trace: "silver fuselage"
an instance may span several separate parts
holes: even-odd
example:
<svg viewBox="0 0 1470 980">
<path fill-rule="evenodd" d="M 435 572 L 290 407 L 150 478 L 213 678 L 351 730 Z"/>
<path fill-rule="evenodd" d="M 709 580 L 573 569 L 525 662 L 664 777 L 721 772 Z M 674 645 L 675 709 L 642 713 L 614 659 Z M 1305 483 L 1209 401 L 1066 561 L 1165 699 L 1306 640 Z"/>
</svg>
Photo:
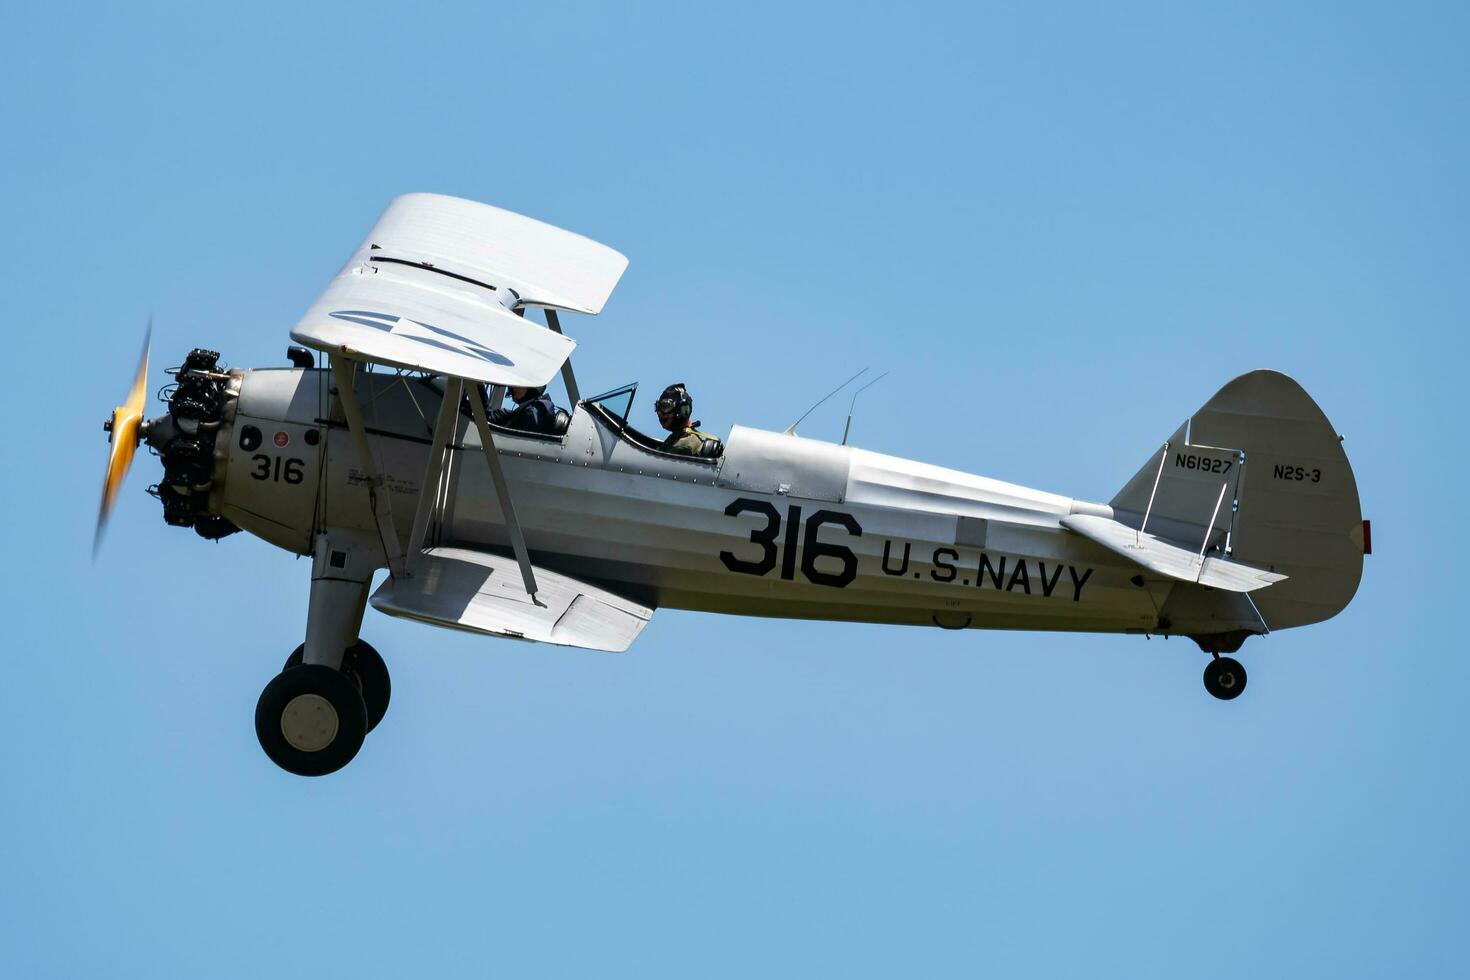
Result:
<svg viewBox="0 0 1470 980">
<path fill-rule="evenodd" d="M 577 405 L 563 438 L 539 437 L 497 428 L 495 436 L 533 562 L 607 587 L 652 606 L 763 616 L 978 628 L 1149 632 L 1159 629 L 1159 613 L 1176 584 L 1140 579 L 1135 566 L 1058 525 L 1069 513 L 1112 515 L 1109 507 L 850 447 L 738 426 L 730 433 L 723 458 L 708 461 L 670 455 L 637 443 L 598 407 Z M 378 535 L 360 462 L 325 370 L 264 369 L 239 373 L 237 400 L 218 441 L 215 489 L 210 508 L 272 544 L 303 555 L 323 529 Z M 357 386 L 374 456 L 385 477 L 399 540 L 405 546 L 428 460 L 433 423 L 440 399 L 433 379 L 362 372 Z M 429 489 L 439 502 L 427 542 L 509 552 L 509 539 L 474 424 L 462 415 L 442 486 Z M 1174 622 L 1172 632 L 1190 632 L 1192 623 Z"/>
</svg>

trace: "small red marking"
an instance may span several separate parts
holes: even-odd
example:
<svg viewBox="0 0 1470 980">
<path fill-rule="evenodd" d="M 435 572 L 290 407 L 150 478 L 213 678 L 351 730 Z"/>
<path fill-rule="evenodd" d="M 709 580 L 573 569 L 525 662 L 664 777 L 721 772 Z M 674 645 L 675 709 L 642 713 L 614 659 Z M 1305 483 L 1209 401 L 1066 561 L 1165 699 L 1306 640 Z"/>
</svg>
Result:
<svg viewBox="0 0 1470 980">
<path fill-rule="evenodd" d="M 1367 519 L 1363 519 L 1363 551 L 1364 555 L 1372 555 L 1371 532 L 1371 522 Z"/>
<path fill-rule="evenodd" d="M 273 438 L 274 444 L 279 448 L 283 448 L 287 446 L 290 440 L 288 434 L 282 431 L 277 431 Z"/>
</svg>

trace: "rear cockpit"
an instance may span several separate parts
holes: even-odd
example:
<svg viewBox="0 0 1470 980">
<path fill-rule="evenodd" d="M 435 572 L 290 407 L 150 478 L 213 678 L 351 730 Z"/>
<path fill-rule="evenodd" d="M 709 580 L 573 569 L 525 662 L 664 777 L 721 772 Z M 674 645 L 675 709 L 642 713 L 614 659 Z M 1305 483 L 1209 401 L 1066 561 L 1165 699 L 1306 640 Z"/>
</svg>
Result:
<svg viewBox="0 0 1470 980">
<path fill-rule="evenodd" d="M 593 419 L 620 439 L 647 452 L 673 457 L 688 461 L 717 464 L 723 453 L 723 444 L 716 440 L 716 444 L 708 455 L 695 456 L 684 453 L 668 452 L 664 446 L 665 440 L 642 433 L 629 424 L 628 419 L 639 384 L 635 382 L 583 400 L 577 408 L 586 410 Z"/>
</svg>

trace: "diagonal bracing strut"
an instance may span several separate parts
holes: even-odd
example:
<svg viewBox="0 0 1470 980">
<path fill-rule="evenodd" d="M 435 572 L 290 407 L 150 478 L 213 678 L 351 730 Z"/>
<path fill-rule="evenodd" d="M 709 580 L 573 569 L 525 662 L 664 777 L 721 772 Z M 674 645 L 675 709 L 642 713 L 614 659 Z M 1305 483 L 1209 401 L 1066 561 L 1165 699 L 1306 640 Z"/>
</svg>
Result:
<svg viewBox="0 0 1470 980">
<path fill-rule="evenodd" d="M 395 576 L 404 575 L 407 571 L 393 519 L 389 492 L 374 461 L 355 387 L 354 362 L 339 354 L 329 354 L 328 358 L 349 429 L 354 440 L 360 464 L 368 480 L 369 499 L 390 572 Z"/>
<path fill-rule="evenodd" d="M 458 417 L 461 398 L 462 382 L 460 378 L 448 376 L 435 423 L 427 467 L 421 487 L 409 540 L 407 564 L 410 574 L 421 552 L 430 521 L 439 499 L 439 490 L 446 457 Z"/>
<path fill-rule="evenodd" d="M 522 532 L 515 512 L 509 489 L 488 423 L 484 402 L 478 385 L 472 383 L 464 386 L 470 403 L 475 422 L 489 467 L 500 506 L 527 592 L 536 604 L 541 605 L 536 599 L 537 586 Z"/>
<path fill-rule="evenodd" d="M 561 373 L 571 404 L 574 406 L 581 401 L 578 387 L 569 356 L 562 364 Z M 563 335 L 557 311 L 550 307 L 545 307 L 544 312 L 548 327 L 558 335 Z"/>
</svg>

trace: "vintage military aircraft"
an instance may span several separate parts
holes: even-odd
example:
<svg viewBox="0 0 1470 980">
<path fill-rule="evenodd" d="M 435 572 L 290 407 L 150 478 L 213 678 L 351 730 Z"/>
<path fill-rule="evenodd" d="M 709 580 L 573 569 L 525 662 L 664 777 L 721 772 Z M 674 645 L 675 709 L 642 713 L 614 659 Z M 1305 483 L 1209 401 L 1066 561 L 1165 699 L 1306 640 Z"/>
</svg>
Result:
<svg viewBox="0 0 1470 980">
<path fill-rule="evenodd" d="M 751 615 L 967 628 L 1118 632 L 1190 636 L 1209 655 L 1204 684 L 1216 698 L 1236 698 L 1247 678 L 1233 654 L 1249 636 L 1325 620 L 1344 608 L 1356 592 L 1369 539 L 1352 471 L 1332 425 L 1301 387 L 1285 375 L 1259 370 L 1231 381 L 1177 428 L 1108 503 L 1093 503 L 794 434 L 734 426 L 718 459 L 669 454 L 628 422 L 636 384 L 582 399 L 569 358 L 575 343 L 560 332 L 559 312 L 599 313 L 628 263 L 617 251 L 558 228 L 477 202 L 415 193 L 394 200 L 335 279 L 293 329 L 292 367 L 225 371 L 214 352 L 196 348 L 173 373 L 166 415 L 144 421 L 147 345 L 131 392 L 105 425 L 112 437 L 98 535 L 140 440 L 160 454 L 165 474 L 155 489 L 167 521 L 215 539 L 240 528 L 313 561 L 305 639 L 259 697 L 255 727 L 264 752 L 283 769 L 306 776 L 333 772 L 351 760 L 389 705 L 389 671 L 359 631 L 367 603 L 391 615 L 482 634 L 608 651 L 625 650 L 659 607 Z M 492 425 L 486 413 L 508 386 L 543 386 L 560 371 L 575 408 L 547 434 Z M 544 310 L 545 327 L 524 316 L 529 308 Z M 380 568 L 388 575 L 370 598 L 370 584 Z"/>
</svg>

